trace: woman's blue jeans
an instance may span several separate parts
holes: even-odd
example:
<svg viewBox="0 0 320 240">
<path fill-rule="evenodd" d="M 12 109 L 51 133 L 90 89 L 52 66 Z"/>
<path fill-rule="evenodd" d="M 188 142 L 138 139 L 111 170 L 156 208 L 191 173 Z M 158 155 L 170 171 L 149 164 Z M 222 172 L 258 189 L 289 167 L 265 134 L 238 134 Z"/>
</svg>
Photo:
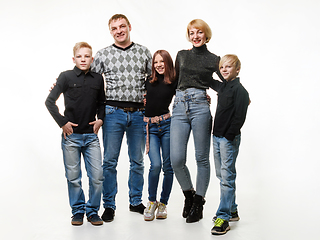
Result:
<svg viewBox="0 0 320 240">
<path fill-rule="evenodd" d="M 149 201 L 157 201 L 157 191 L 161 169 L 163 170 L 163 174 L 162 190 L 160 198 L 160 202 L 167 205 L 170 194 L 172 189 L 173 179 L 173 170 L 171 165 L 170 156 L 170 127 L 171 117 L 158 123 L 149 123 L 149 141 L 150 147 L 148 155 L 150 160 L 150 166 L 148 180 L 148 185 Z M 144 124 L 147 125 L 147 123 Z M 146 129 L 145 132 L 146 135 Z"/>
<path fill-rule="evenodd" d="M 210 165 L 209 160 L 210 144 L 212 124 L 212 118 L 209 104 L 207 100 L 206 91 L 204 90 L 194 88 L 190 88 L 183 91 L 177 90 L 172 112 L 170 145 L 171 149 L 170 153 L 172 166 L 177 179 L 183 191 L 190 190 L 194 188 L 191 180 L 190 173 L 187 166 L 186 166 L 188 142 L 191 131 L 193 135 L 195 152 L 195 156 L 197 164 L 196 194 L 205 197 L 206 192 L 209 184 L 210 176 Z"/>
</svg>

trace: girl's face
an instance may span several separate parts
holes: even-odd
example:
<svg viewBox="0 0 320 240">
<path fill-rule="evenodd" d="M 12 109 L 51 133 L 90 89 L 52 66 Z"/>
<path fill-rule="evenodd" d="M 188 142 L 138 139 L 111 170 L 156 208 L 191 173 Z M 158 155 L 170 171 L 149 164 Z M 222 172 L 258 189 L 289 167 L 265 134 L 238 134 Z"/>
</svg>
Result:
<svg viewBox="0 0 320 240">
<path fill-rule="evenodd" d="M 155 56 L 154 63 L 153 62 L 155 70 L 159 73 L 157 74 L 159 74 L 163 75 L 165 72 L 165 67 L 163 59 L 161 55 L 159 54 L 158 54 Z"/>
<path fill-rule="evenodd" d="M 205 34 L 202 30 L 192 27 L 189 30 L 189 39 L 191 43 L 192 43 L 194 47 L 199 47 L 205 44 L 206 42 L 206 38 Z"/>
</svg>

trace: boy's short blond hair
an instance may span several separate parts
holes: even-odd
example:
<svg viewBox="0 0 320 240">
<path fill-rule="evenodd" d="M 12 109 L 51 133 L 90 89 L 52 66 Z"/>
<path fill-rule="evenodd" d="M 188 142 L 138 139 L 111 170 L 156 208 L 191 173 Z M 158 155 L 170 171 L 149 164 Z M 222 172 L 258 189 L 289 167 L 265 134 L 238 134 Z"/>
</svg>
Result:
<svg viewBox="0 0 320 240">
<path fill-rule="evenodd" d="M 209 26 L 206 22 L 201 19 L 194 19 L 188 24 L 187 28 L 187 32 L 186 34 L 188 41 L 190 41 L 189 34 L 190 29 L 193 27 L 202 30 L 205 34 L 206 38 L 206 42 L 207 44 L 210 40 L 212 36 L 212 32 Z"/>
<path fill-rule="evenodd" d="M 75 57 L 76 51 L 77 51 L 81 48 L 89 48 L 92 52 L 92 47 L 86 42 L 80 42 L 76 43 L 73 49 L 73 53 Z"/>
<path fill-rule="evenodd" d="M 240 71 L 241 67 L 241 63 L 238 57 L 236 56 L 238 55 L 230 54 L 226 54 L 228 55 L 223 56 L 220 61 L 219 64 L 219 70 L 223 64 L 227 62 L 229 62 L 233 65 L 234 65 L 237 70 L 239 69 Z"/>
</svg>

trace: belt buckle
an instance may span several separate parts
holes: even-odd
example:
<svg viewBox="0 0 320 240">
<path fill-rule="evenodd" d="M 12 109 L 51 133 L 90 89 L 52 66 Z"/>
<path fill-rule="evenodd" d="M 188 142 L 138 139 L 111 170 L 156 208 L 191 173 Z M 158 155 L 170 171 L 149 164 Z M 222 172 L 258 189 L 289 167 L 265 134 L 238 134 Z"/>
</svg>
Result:
<svg viewBox="0 0 320 240">
<path fill-rule="evenodd" d="M 125 112 L 134 112 L 135 110 L 135 108 L 133 107 L 124 107 L 123 110 Z"/>
</svg>

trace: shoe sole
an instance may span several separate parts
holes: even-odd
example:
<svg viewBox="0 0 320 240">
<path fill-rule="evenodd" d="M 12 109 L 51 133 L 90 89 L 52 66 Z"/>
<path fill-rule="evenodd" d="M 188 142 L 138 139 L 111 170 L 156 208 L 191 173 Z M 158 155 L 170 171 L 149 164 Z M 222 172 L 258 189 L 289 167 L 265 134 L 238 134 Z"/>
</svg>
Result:
<svg viewBox="0 0 320 240">
<path fill-rule="evenodd" d="M 101 221 L 97 222 L 93 222 L 89 220 L 87 221 L 89 222 L 93 225 L 96 226 L 103 225 L 103 221 L 99 222 Z"/>
<path fill-rule="evenodd" d="M 224 230 L 226 231 L 221 232 L 213 231 L 211 230 L 212 235 L 222 235 L 226 233 L 226 232 L 230 230 L 230 226 L 229 226 Z"/>
<path fill-rule="evenodd" d="M 130 209 L 131 212 L 135 212 L 143 215 L 144 213 L 144 209 L 143 212 L 138 211 L 134 210 L 132 210 Z"/>
<path fill-rule="evenodd" d="M 155 217 L 153 215 L 153 218 L 148 218 L 144 217 L 144 220 L 147 221 L 153 221 Z"/>
<path fill-rule="evenodd" d="M 83 222 L 71 222 L 72 225 L 77 226 L 83 225 Z"/>
<path fill-rule="evenodd" d="M 108 220 L 102 219 L 104 222 L 111 222 L 115 219 L 106 219 Z"/>
<path fill-rule="evenodd" d="M 156 216 L 156 219 L 166 219 L 168 217 L 166 216 Z"/>
</svg>

